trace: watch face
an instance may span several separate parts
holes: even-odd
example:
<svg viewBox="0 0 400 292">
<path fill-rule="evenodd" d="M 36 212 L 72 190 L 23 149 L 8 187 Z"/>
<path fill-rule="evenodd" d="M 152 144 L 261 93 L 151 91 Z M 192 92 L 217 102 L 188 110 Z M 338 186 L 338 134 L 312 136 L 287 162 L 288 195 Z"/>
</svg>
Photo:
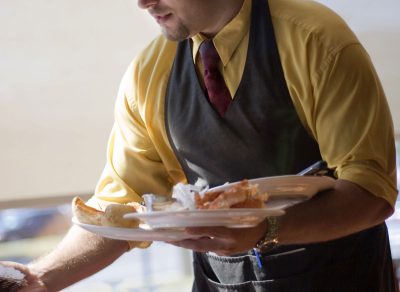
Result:
<svg viewBox="0 0 400 292">
<path fill-rule="evenodd" d="M 259 249 L 260 253 L 265 253 L 269 251 L 275 247 L 276 247 L 278 243 L 277 239 L 271 239 L 273 240 L 264 241 L 264 243 L 259 246 Z"/>
</svg>

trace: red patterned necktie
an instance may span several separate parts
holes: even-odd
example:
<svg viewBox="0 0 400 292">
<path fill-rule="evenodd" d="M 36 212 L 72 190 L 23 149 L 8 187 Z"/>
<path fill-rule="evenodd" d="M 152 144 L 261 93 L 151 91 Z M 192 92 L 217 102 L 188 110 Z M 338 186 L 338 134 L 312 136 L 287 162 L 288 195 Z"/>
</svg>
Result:
<svg viewBox="0 0 400 292">
<path fill-rule="evenodd" d="M 230 93 L 221 74 L 218 69 L 218 65 L 221 60 L 217 52 L 211 39 L 203 41 L 201 45 L 199 50 L 202 61 L 204 68 L 204 83 L 207 90 L 209 100 L 213 106 L 218 112 L 223 117 L 229 105 L 232 100 Z"/>
</svg>

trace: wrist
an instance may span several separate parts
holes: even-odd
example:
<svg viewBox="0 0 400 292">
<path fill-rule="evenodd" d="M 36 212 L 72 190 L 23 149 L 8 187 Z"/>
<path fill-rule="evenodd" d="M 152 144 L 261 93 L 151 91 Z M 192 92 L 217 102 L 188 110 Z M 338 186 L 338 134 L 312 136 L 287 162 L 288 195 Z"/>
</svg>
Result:
<svg viewBox="0 0 400 292">
<path fill-rule="evenodd" d="M 269 251 L 278 245 L 279 241 L 278 238 L 278 234 L 279 222 L 278 217 L 268 217 L 266 220 L 266 224 L 267 226 L 266 231 L 262 238 L 257 242 L 255 247 L 258 252 L 261 253 L 265 253 Z"/>
<path fill-rule="evenodd" d="M 37 288 L 37 291 L 50 291 L 46 282 L 46 272 L 38 267 L 35 262 L 33 262 L 26 265 L 29 270 L 31 282 L 32 280 L 33 284 L 34 282 L 33 287 Z"/>
</svg>

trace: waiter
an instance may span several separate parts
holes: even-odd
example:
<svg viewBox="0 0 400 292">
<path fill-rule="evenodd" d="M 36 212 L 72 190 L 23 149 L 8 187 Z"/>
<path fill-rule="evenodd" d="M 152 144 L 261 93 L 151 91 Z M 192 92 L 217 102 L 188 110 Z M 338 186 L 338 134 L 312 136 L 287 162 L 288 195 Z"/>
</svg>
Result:
<svg viewBox="0 0 400 292">
<path fill-rule="evenodd" d="M 367 53 L 345 23 L 330 10 L 315 2 L 292 0 L 139 0 L 139 6 L 148 10 L 162 28 L 163 35 L 154 40 L 135 60 L 128 69 L 122 81 L 116 105 L 116 120 L 109 142 L 107 163 L 91 203 L 101 205 L 103 201 L 123 203 L 140 200 L 143 193 L 167 194 L 177 182 L 193 183 L 201 176 L 213 186 L 246 178 L 292 174 L 323 158 L 335 172 L 336 180 L 333 189 L 319 194 L 312 199 L 288 209 L 282 219 L 270 218 L 253 228 L 233 229 L 220 227 L 187 229 L 190 233 L 204 235 L 199 239 L 171 243 L 194 251 L 195 291 L 394 291 L 394 279 L 387 231 L 384 221 L 392 213 L 397 194 L 393 127 L 384 93 Z M 29 266 L 33 284 L 41 291 L 60 289 L 94 273 L 109 264 L 135 244 L 103 239 L 73 227 L 68 235 L 54 252 Z M 257 250 L 256 256 L 248 251 Z"/>
</svg>

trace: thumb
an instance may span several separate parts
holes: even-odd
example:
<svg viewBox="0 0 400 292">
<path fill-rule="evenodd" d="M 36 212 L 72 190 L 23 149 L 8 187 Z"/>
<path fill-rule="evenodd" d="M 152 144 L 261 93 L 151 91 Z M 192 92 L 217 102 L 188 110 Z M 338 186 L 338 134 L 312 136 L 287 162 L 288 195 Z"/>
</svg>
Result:
<svg viewBox="0 0 400 292">
<path fill-rule="evenodd" d="M 13 263 L 7 262 L 1 262 L 0 265 L 0 290 L 3 291 L 16 291 L 20 288 L 26 285 L 25 274 L 18 269 L 17 269 Z"/>
<path fill-rule="evenodd" d="M 0 291 L 28 291 L 33 292 L 38 291 L 43 291 L 43 292 L 47 290 L 44 285 L 42 281 L 35 275 L 30 271 L 28 267 L 19 263 L 6 261 L 2 261 L 0 264 Z"/>
</svg>

